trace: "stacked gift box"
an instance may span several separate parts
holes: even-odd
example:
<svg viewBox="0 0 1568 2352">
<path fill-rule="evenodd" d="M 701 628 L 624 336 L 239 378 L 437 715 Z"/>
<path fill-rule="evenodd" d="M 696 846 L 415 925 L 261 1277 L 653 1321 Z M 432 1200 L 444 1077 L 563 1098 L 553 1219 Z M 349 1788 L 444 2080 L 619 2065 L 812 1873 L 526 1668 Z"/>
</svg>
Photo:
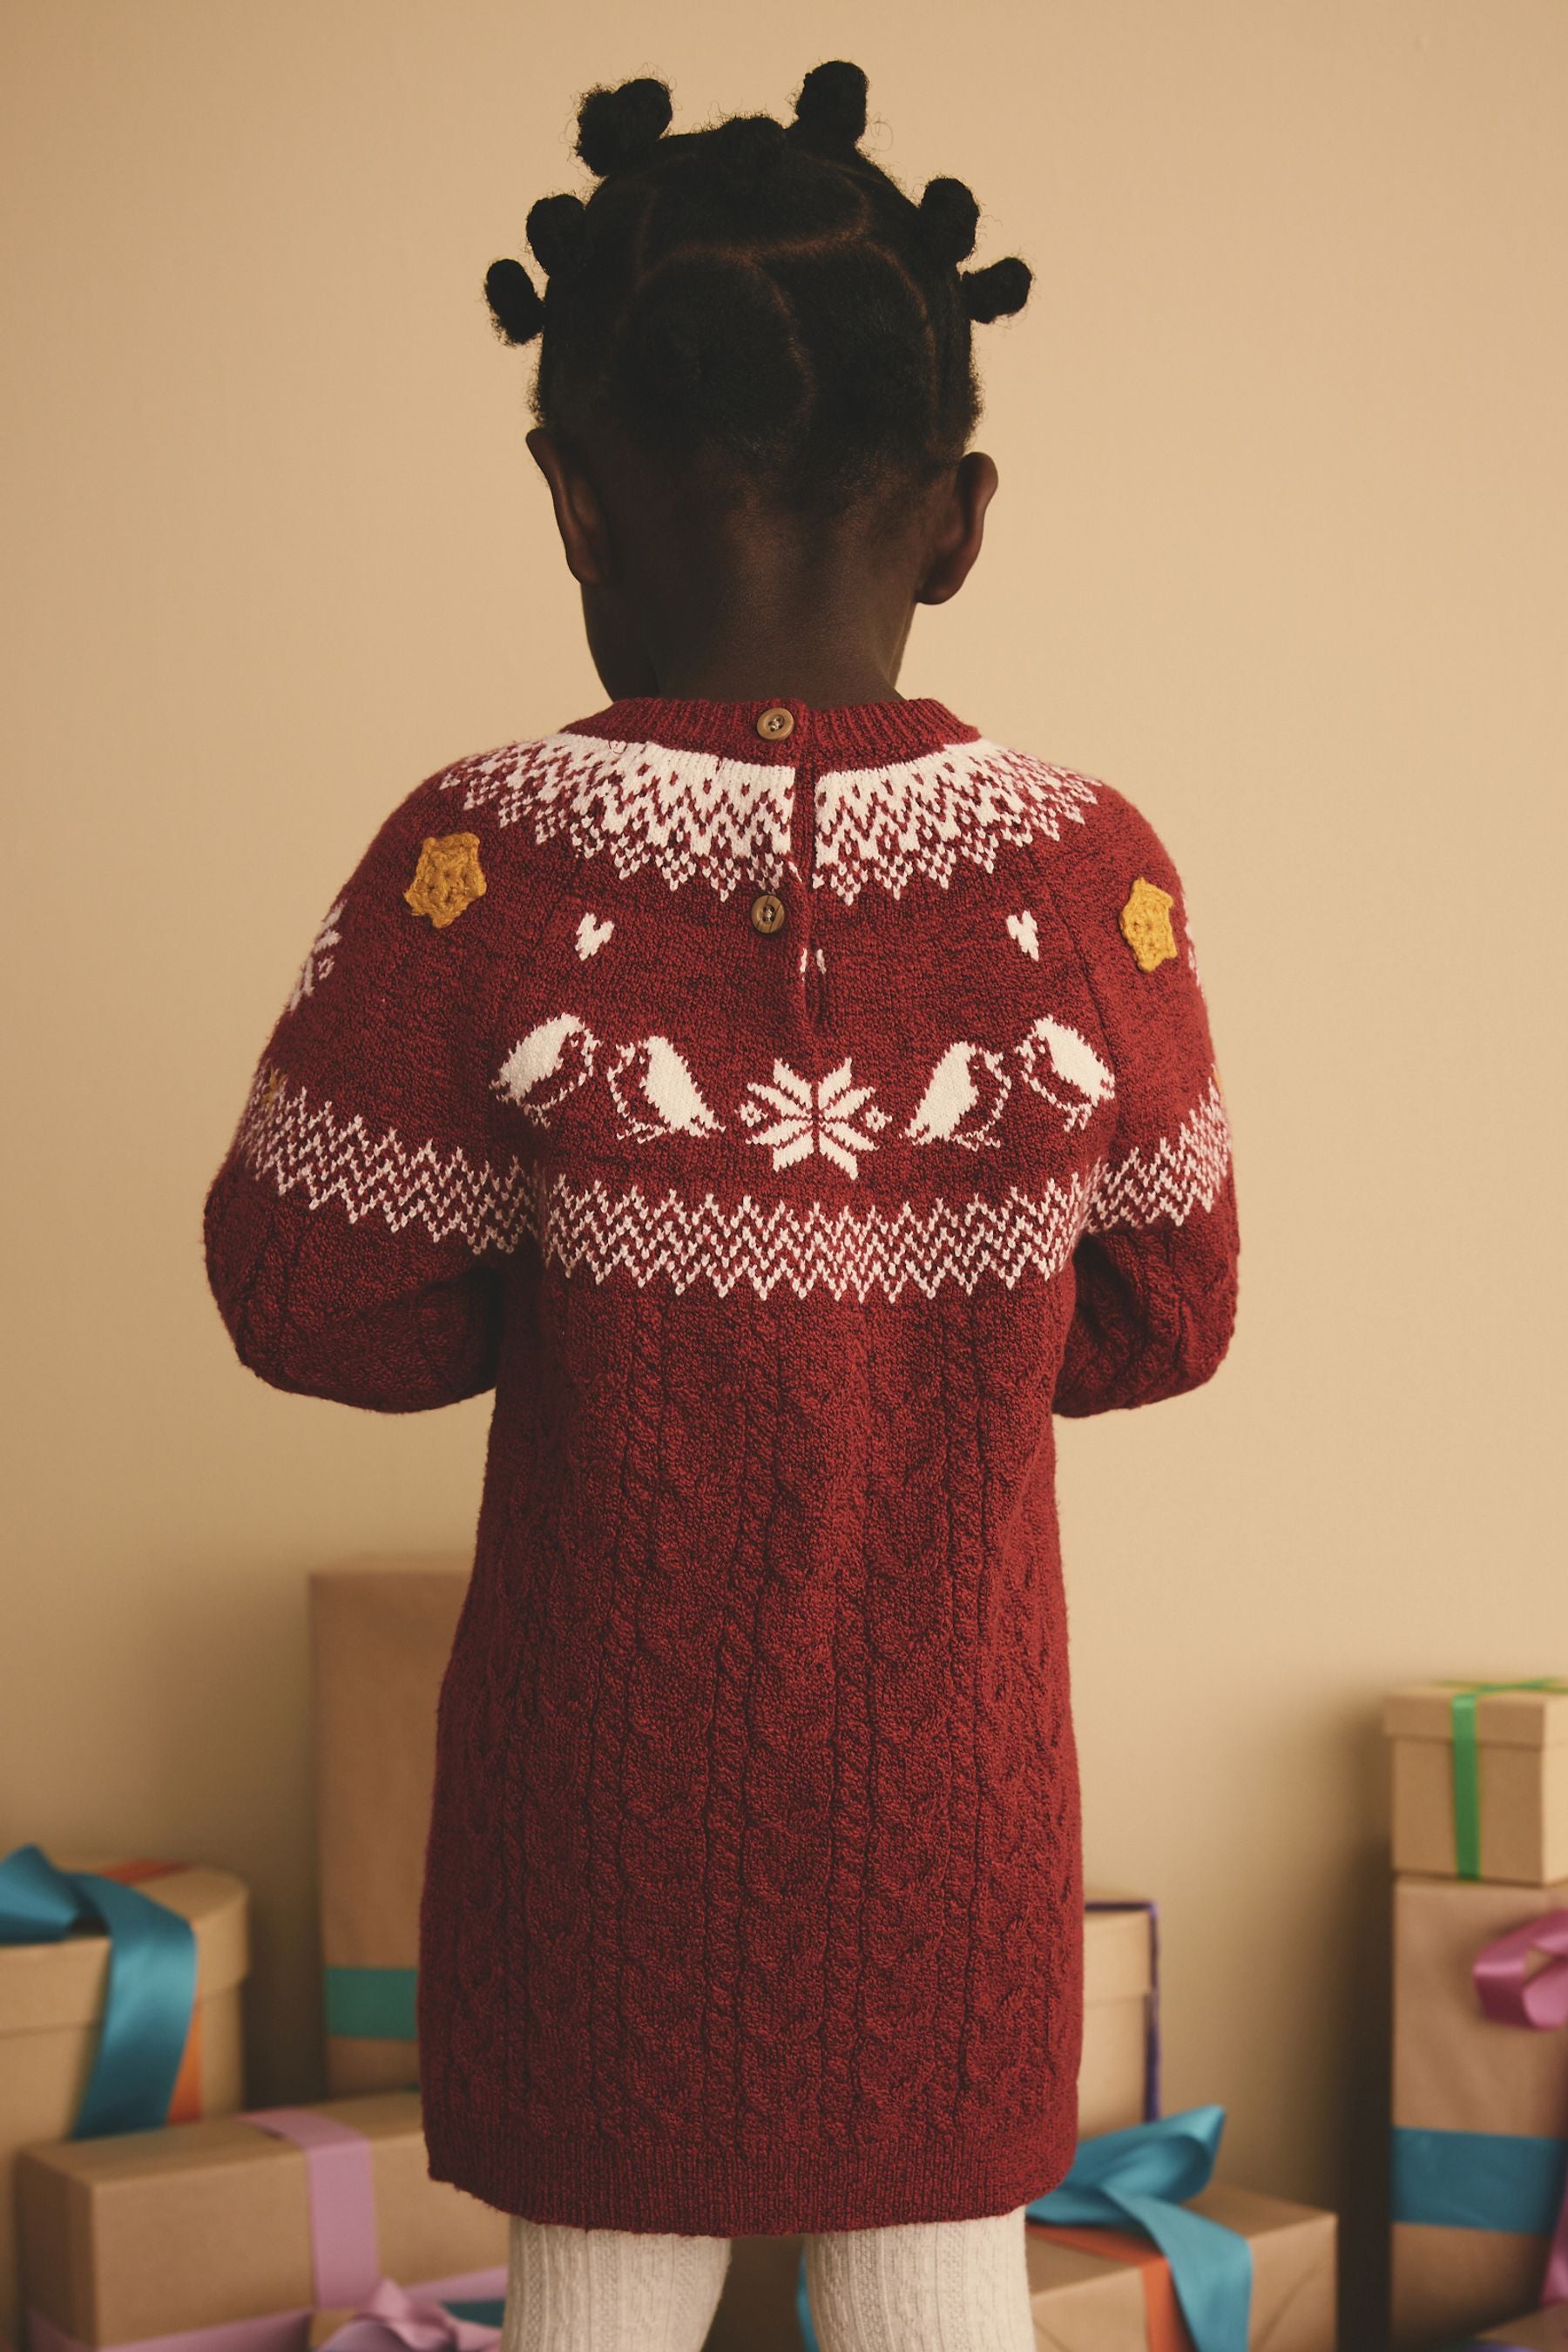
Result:
<svg viewBox="0 0 1568 2352">
<path fill-rule="evenodd" d="M 1384 1712 L 1393 1767 L 1394 1984 L 1392 2337 L 1397 2352 L 1475 2340 L 1568 2347 L 1568 1683 L 1548 1677 L 1510 1684 L 1429 1684 L 1392 1694 Z"/>
<path fill-rule="evenodd" d="M 241 1988 L 249 1965 L 247 1888 L 229 1873 L 169 1860 L 51 1858 L 29 1844 L 0 1861 L 0 2326 L 26 2340 L 15 2224 L 18 2157 L 27 2146 L 223 2116 L 243 2100 Z"/>
</svg>

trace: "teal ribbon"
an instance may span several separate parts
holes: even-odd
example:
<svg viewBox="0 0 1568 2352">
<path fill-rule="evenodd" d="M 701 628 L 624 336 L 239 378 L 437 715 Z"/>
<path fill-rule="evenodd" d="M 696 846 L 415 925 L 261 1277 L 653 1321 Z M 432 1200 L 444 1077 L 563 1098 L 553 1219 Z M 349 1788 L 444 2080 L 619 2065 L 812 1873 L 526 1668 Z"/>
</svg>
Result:
<svg viewBox="0 0 1568 2352">
<path fill-rule="evenodd" d="M 1477 1729 L 1477 1706 L 1479 1696 L 1514 1691 L 1568 1692 L 1568 1684 L 1552 1676 L 1525 1681 L 1472 1684 L 1457 1686 L 1450 1705 L 1453 1769 L 1453 1801 L 1457 1875 L 1474 1881 L 1481 1876 L 1479 1744 Z"/>
<path fill-rule="evenodd" d="M 1072 2168 L 1058 2188 L 1026 2206 L 1027 2219 L 1065 2228 L 1131 2226 L 1152 2240 L 1169 2263 L 1173 2285 L 1196 2352 L 1247 2352 L 1253 2272 L 1251 2247 L 1244 2237 L 1184 2207 L 1211 2179 L 1225 2120 L 1224 2108 L 1211 2105 L 1080 2141 Z"/>
<path fill-rule="evenodd" d="M 1081 2141 L 1072 2168 L 1058 2188 L 1026 2207 L 1027 2219 L 1060 2227 L 1131 2227 L 1152 2239 L 1169 2263 L 1173 2284 L 1196 2352 L 1247 2352 L 1253 2269 L 1251 2247 L 1239 2234 L 1182 2207 L 1211 2179 L 1225 2119 L 1225 2109 L 1213 2105 Z M 804 2252 L 797 2274 L 795 2311 L 805 2352 L 820 2352 L 808 2303 Z"/>
<path fill-rule="evenodd" d="M 324 1971 L 324 2001 L 326 2032 L 336 2038 L 416 2040 L 416 1969 L 410 1968 L 328 1966 Z"/>
<path fill-rule="evenodd" d="M 88 2084 L 69 2137 L 85 2138 L 160 2126 L 166 2118 L 187 2039 L 196 1992 L 197 1958 L 195 1931 L 187 1918 L 132 1886 L 93 1874 L 58 1870 L 37 1844 L 26 1844 L 0 1860 L 0 1946 L 60 1941 L 79 1925 L 107 1933 L 110 1941 L 108 1990 Z"/>
<path fill-rule="evenodd" d="M 1462 2228 L 1547 2237 L 1552 2232 L 1568 2183 L 1568 2139 L 1395 2126 L 1392 2135 L 1391 2209 L 1394 2221 L 1436 2227 Z"/>
</svg>

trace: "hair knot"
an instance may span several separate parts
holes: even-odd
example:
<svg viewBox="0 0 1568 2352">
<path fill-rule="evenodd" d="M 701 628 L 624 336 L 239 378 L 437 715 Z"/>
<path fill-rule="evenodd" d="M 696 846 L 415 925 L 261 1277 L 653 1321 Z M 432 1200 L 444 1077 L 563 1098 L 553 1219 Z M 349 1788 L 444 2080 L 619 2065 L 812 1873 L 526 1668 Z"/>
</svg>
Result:
<svg viewBox="0 0 1568 2352">
<path fill-rule="evenodd" d="M 539 199 L 529 211 L 526 226 L 527 240 L 538 263 L 551 278 L 569 277 L 584 265 L 590 250 L 591 236 L 585 206 L 575 194 L 564 194 Z"/>
<path fill-rule="evenodd" d="M 805 75 L 796 101 L 795 121 L 804 133 L 821 143 L 854 149 L 863 136 L 867 126 L 868 78 L 860 68 L 841 59 L 821 63 Z"/>
<path fill-rule="evenodd" d="M 668 85 L 652 78 L 638 78 L 613 89 L 598 87 L 584 98 L 578 112 L 577 154 L 597 177 L 639 169 L 648 163 L 671 120 L 672 109 Z"/>
<path fill-rule="evenodd" d="M 491 263 L 485 278 L 485 293 L 496 326 L 510 344 L 521 345 L 533 339 L 542 329 L 545 307 L 526 269 L 516 259 L 503 258 Z"/>
<path fill-rule="evenodd" d="M 955 267 L 973 250 L 979 217 L 979 206 L 968 187 L 953 177 L 938 177 L 928 183 L 919 204 L 919 217 L 928 246 L 937 259 Z"/>
<path fill-rule="evenodd" d="M 973 322 L 984 324 L 1020 311 L 1026 302 L 1032 283 L 1032 273 L 1021 257 L 1007 257 L 980 269 L 962 274 L 958 282 L 966 314 Z"/>
<path fill-rule="evenodd" d="M 711 133 L 713 159 L 731 179 L 743 184 L 756 180 L 775 164 L 785 151 L 784 129 L 773 116 L 756 115 L 729 118 L 715 126 Z"/>
</svg>

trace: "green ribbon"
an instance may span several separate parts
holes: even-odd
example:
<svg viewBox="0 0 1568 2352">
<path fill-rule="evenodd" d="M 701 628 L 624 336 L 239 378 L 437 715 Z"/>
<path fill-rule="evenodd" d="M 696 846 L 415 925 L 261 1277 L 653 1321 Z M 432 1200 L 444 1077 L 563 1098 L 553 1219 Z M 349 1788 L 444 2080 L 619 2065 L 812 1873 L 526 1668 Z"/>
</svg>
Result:
<svg viewBox="0 0 1568 2352">
<path fill-rule="evenodd" d="M 1477 1881 L 1481 1875 L 1479 1748 L 1477 1727 L 1477 1706 L 1479 1696 L 1512 1691 L 1568 1692 L 1568 1683 L 1552 1676 L 1524 1681 L 1455 1685 L 1446 1680 L 1443 1685 L 1456 1690 L 1450 1707 L 1453 1761 L 1453 1800 L 1458 1876 Z"/>
<path fill-rule="evenodd" d="M 188 1918 L 131 1885 L 93 1874 L 61 1871 L 34 1844 L 26 1844 L 0 1860 L 0 1946 L 60 1941 L 79 1926 L 107 1932 L 110 1939 L 109 1981 L 98 2043 L 84 2096 L 69 2137 L 84 2138 L 160 2126 L 165 2122 L 186 2042 L 196 1993 L 197 1955 L 195 1931 Z"/>
<path fill-rule="evenodd" d="M 416 2037 L 416 1972 L 415 1969 L 328 1965 L 323 1971 L 326 2031 L 334 2037 L 415 2041 Z"/>
</svg>

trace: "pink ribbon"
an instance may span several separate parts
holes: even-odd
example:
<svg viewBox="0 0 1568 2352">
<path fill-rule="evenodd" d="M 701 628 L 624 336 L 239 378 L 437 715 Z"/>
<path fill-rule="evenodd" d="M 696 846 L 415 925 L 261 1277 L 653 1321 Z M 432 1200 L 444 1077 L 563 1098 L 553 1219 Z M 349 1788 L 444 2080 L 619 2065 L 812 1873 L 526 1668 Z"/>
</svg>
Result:
<svg viewBox="0 0 1568 2352">
<path fill-rule="evenodd" d="M 304 2153 L 316 2306 L 358 2305 L 374 2293 L 382 2274 L 369 2141 L 363 2133 L 308 2107 L 283 2107 L 242 2113 L 239 2119 L 289 2140 Z"/>
<path fill-rule="evenodd" d="M 1542 2031 L 1554 2031 L 1568 2024 L 1568 1908 L 1545 1915 L 1489 1944 L 1477 1955 L 1471 1972 L 1483 2012 L 1495 2022 Z M 1543 2307 L 1568 2301 L 1568 2197 L 1567 2193 L 1552 2240 L 1540 2296 Z M 1547 1955 L 1547 1965 L 1531 1971 L 1531 1959 L 1536 1954 Z"/>
<path fill-rule="evenodd" d="M 384 2278 L 353 2315 L 328 2337 L 319 2352 L 442 2352 L 442 2347 L 451 2347 L 453 2352 L 487 2352 L 499 2343 L 500 2329 L 457 2316 L 439 2302 L 420 2299 L 391 2280 Z"/>
</svg>

